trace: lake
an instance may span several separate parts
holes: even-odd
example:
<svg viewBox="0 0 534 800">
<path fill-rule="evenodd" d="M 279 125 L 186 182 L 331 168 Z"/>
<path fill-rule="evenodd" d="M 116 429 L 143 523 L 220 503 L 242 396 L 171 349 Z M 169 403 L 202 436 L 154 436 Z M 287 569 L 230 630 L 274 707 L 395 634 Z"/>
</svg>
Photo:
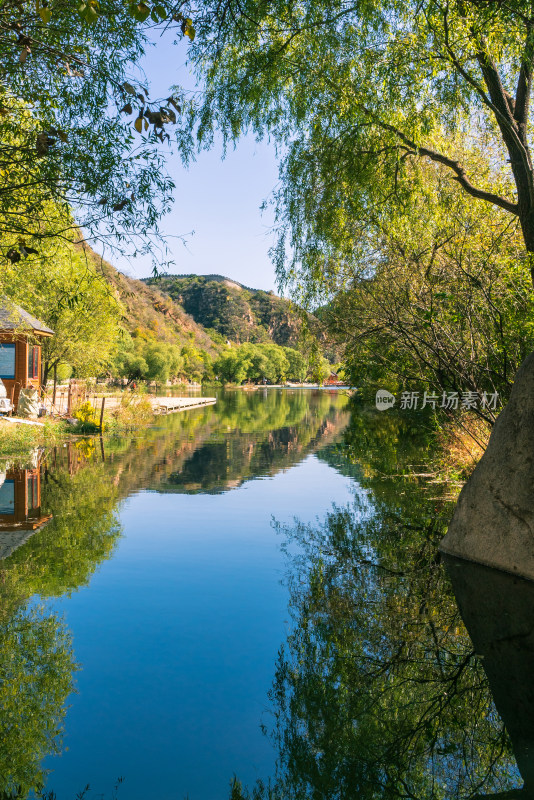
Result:
<svg viewBox="0 0 534 800">
<path fill-rule="evenodd" d="M 216 799 L 234 797 L 309 798 L 405 797 L 431 798 L 495 796 L 531 782 L 534 746 L 530 681 L 534 664 L 532 585 L 491 570 L 437 557 L 437 547 L 453 508 L 448 490 L 426 471 L 435 444 L 429 420 L 414 412 L 378 412 L 362 403 L 350 409 L 347 395 L 336 391 L 260 389 L 254 392 L 220 392 L 216 405 L 159 418 L 156 426 L 123 439 L 84 439 L 33 457 L 32 464 L 5 465 L 0 495 L 0 619 L 1 709 L 0 783 L 5 797 L 27 797 L 41 782 L 61 800 L 74 798 L 88 785 L 87 797 Z"/>
</svg>

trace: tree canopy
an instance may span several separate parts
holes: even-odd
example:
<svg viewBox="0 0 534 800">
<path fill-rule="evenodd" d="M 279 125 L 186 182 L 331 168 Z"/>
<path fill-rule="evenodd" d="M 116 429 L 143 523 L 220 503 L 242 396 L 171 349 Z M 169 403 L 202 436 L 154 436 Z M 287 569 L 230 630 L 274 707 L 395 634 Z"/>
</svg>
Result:
<svg viewBox="0 0 534 800">
<path fill-rule="evenodd" d="M 360 226 L 413 209 L 410 163 L 417 160 L 438 166 L 467 195 L 503 211 L 519 223 L 527 253 L 534 251 L 534 178 L 530 146 L 530 101 L 534 47 L 534 8 L 531 2 L 495 3 L 472 0 L 424 0 L 418 3 L 393 0 L 352 4 L 314 0 L 260 2 L 256 0 L 229 0 L 219 5 L 206 0 L 194 21 L 198 32 L 191 54 L 199 74 L 206 80 L 206 95 L 195 111 L 201 143 L 209 147 L 218 128 L 231 141 L 248 129 L 277 141 L 283 157 L 277 202 L 280 239 L 276 260 L 281 279 L 290 280 L 301 264 L 303 277 L 320 283 L 326 269 L 352 257 L 359 246 Z"/>
<path fill-rule="evenodd" d="M 177 121 L 182 110 L 178 96 L 161 99 L 150 98 L 147 87 L 139 84 L 139 62 L 147 45 L 149 28 L 162 23 L 175 26 L 179 35 L 191 38 L 195 35 L 177 6 L 162 0 L 153 6 L 112 0 L 89 0 L 76 7 L 64 0 L 28 2 L 22 0 L 4 3 L 0 11 L 0 56 L 2 67 L 0 94 L 0 229 L 2 236 L 1 254 L 14 264 L 37 251 L 41 240 L 62 235 L 73 226 L 72 212 L 90 236 L 108 240 L 112 234 L 118 247 L 130 238 L 136 249 L 154 247 L 160 215 L 170 208 L 173 183 L 165 171 L 162 145 L 171 139 L 168 131 Z M 180 150 L 185 157 L 190 142 L 186 136 L 178 137 Z"/>
<path fill-rule="evenodd" d="M 322 316 L 339 341 L 345 343 L 345 359 L 350 371 L 353 386 L 381 380 L 405 388 L 474 393 L 497 392 L 502 401 L 508 397 L 518 366 L 534 347 L 534 329 L 532 325 L 532 283 L 521 261 L 523 246 L 520 232 L 507 218 L 506 212 L 472 200 L 452 186 L 441 168 L 426 170 L 419 163 L 411 167 L 412 197 L 416 200 L 417 212 L 388 220 L 366 231 L 367 253 L 355 258 L 348 269 L 339 269 L 339 278 L 346 278 L 344 287 L 323 311 Z"/>
<path fill-rule="evenodd" d="M 101 373 L 109 366 L 118 343 L 123 307 L 116 294 L 83 248 L 68 242 L 49 240 L 41 242 L 39 254 L 15 264 L 8 264 L 4 270 L 0 285 L 3 293 L 32 313 L 54 331 L 54 336 L 43 342 L 43 385 L 60 363 L 67 365 L 82 377 Z"/>
</svg>

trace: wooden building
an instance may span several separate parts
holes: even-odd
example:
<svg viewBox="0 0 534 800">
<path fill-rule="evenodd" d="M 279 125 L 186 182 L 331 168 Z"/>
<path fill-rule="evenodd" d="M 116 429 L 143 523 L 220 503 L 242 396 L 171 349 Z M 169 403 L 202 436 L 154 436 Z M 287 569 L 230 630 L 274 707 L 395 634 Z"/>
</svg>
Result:
<svg viewBox="0 0 534 800">
<path fill-rule="evenodd" d="M 335 372 L 331 372 L 328 378 L 324 381 L 324 386 L 343 387 L 347 385 L 344 381 L 339 380 L 339 375 Z"/>
<path fill-rule="evenodd" d="M 33 386 L 38 390 L 40 385 L 41 365 L 41 343 L 43 338 L 52 336 L 54 332 L 19 306 L 0 302 L 0 378 L 6 387 L 7 395 L 16 407 L 21 389 Z"/>
</svg>

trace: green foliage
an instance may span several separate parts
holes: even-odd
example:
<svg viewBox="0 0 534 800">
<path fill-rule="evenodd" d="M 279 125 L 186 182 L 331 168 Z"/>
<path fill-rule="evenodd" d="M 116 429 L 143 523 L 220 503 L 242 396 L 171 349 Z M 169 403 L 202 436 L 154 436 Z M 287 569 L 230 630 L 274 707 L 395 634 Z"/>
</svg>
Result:
<svg viewBox="0 0 534 800">
<path fill-rule="evenodd" d="M 251 289 L 221 276 L 185 276 L 163 275 L 155 279 L 148 279 L 146 283 L 163 291 L 184 309 L 199 324 L 219 334 L 217 343 L 225 345 L 228 340 L 238 343 L 267 343 L 271 341 L 279 345 L 296 346 L 300 340 L 302 328 L 301 313 L 290 304 L 288 300 L 278 297 L 274 293 Z M 317 327 L 312 315 L 308 315 L 308 324 Z"/>
<path fill-rule="evenodd" d="M 116 377 L 125 378 L 130 382 L 134 380 L 153 381 L 160 383 L 179 378 L 198 381 L 208 379 L 213 376 L 212 361 L 209 353 L 191 343 L 181 346 L 156 339 L 151 335 L 133 337 L 125 333 L 120 341 L 118 350 L 112 370 L 112 374 Z"/>
<path fill-rule="evenodd" d="M 296 295 L 308 301 L 335 293 L 343 274 L 366 259 L 370 275 L 380 254 L 373 251 L 366 234 L 370 226 L 377 232 L 398 217 L 400 241 L 403 219 L 416 216 L 421 210 L 413 167 L 417 163 L 430 172 L 437 168 L 475 205 L 485 204 L 496 213 L 502 210 L 510 222 L 519 221 L 524 249 L 534 252 L 534 172 L 532 168 L 530 101 L 534 55 L 531 3 L 482 3 L 475 0 L 348 3 L 311 0 L 295 3 L 230 0 L 224 7 L 206 0 L 201 5 L 192 57 L 207 87 L 203 100 L 193 112 L 202 146 L 210 146 L 218 129 L 229 143 L 248 130 L 277 142 L 281 151 L 280 185 L 275 195 L 279 239 L 274 254 L 280 280 L 291 285 Z M 521 262 L 528 273 L 531 263 L 530 257 Z M 444 221 L 449 212 L 444 201 L 441 210 Z"/>
<path fill-rule="evenodd" d="M 279 383 L 289 380 L 300 382 L 305 379 L 307 372 L 307 363 L 305 357 L 299 352 L 291 348 L 279 346 L 275 344 L 257 344 L 245 343 L 236 348 L 229 348 L 214 362 L 213 369 L 215 374 L 224 382 L 242 383 L 246 380 L 253 382 L 267 381 L 271 383 Z"/>
<path fill-rule="evenodd" d="M 160 144 L 171 139 L 168 132 L 177 122 L 182 110 L 181 101 L 174 95 L 164 99 L 149 98 L 148 90 L 132 78 L 148 43 L 149 27 L 163 20 L 191 39 L 192 25 L 165 0 L 153 6 L 110 0 L 85 0 L 78 6 L 64 0 L 49 4 L 5 3 L 0 12 L 0 51 L 3 78 L 0 93 L 0 162 L 2 191 L 0 195 L 0 230 L 2 234 L 2 257 L 14 264 L 40 251 L 41 242 L 51 237 L 62 238 L 68 228 L 75 228 L 72 219 L 65 225 L 55 210 L 55 203 L 76 208 L 77 223 L 96 238 L 123 250 L 128 239 L 134 251 L 154 252 L 154 244 L 146 235 L 157 234 L 159 217 L 170 208 L 173 182 L 166 174 Z M 186 159 L 190 151 L 190 138 L 184 127 L 177 136 L 178 148 Z"/>
<path fill-rule="evenodd" d="M 69 365 L 78 377 L 87 377 L 104 371 L 110 363 L 118 340 L 123 308 L 114 291 L 105 280 L 83 248 L 68 241 L 57 242 L 52 239 L 41 244 L 39 256 L 5 268 L 0 279 L 3 294 L 33 314 L 54 331 L 54 336 L 44 340 L 42 354 L 44 383 L 50 377 L 54 368 L 61 364 Z"/>
<path fill-rule="evenodd" d="M 0 719 L 0 790 L 5 797 L 27 797 L 30 792 L 39 792 L 44 784 L 45 774 L 41 763 L 46 756 L 60 752 L 60 736 L 66 711 L 65 703 L 73 688 L 73 674 L 77 666 L 74 659 L 71 638 L 63 622 L 57 616 L 35 607 L 22 607 L 6 618 L 3 614 L 0 623 L 0 705 L 2 712 Z"/>
<path fill-rule="evenodd" d="M 181 353 L 183 360 L 183 367 L 182 374 L 189 379 L 199 381 L 205 378 L 211 377 L 212 373 L 212 365 L 211 358 L 207 352 L 196 347 L 192 344 L 186 344 L 182 349 Z"/>
<path fill-rule="evenodd" d="M 73 411 L 72 415 L 74 419 L 78 420 L 78 423 L 76 427 L 76 432 L 87 434 L 95 433 L 101 430 L 96 410 L 92 405 L 90 401 L 86 401 Z M 102 429 L 105 429 L 104 424 Z"/>
<path fill-rule="evenodd" d="M 439 169 L 430 177 L 428 172 L 415 168 L 412 172 L 419 199 L 417 215 L 407 214 L 383 223 L 380 230 L 368 230 L 365 238 L 376 256 L 371 270 L 364 256 L 325 314 L 326 323 L 345 346 L 345 356 L 353 384 L 360 386 L 380 382 L 418 390 L 498 392 L 503 400 L 508 397 L 518 366 L 534 346 L 533 301 L 530 278 L 521 261 L 523 245 L 517 226 L 509 224 L 504 213 L 473 202 L 451 187 L 445 175 Z"/>
<path fill-rule="evenodd" d="M 159 341 L 143 339 L 139 337 L 133 338 L 126 334 L 121 339 L 113 370 L 113 373 L 119 377 L 126 377 L 129 382 L 136 380 L 143 380 L 165 382 L 170 378 L 175 377 L 182 372 L 184 361 L 179 347 Z"/>
<path fill-rule="evenodd" d="M 65 436 L 65 429 L 63 423 L 49 418 L 43 418 L 43 427 L 14 424 L 7 422 L 0 422 L 0 453 L 3 458 L 16 458 L 25 461 L 29 454 L 35 452 L 36 448 L 45 446 L 49 447 L 57 444 Z"/>
<path fill-rule="evenodd" d="M 310 375 L 313 381 L 321 385 L 323 384 L 330 374 L 330 367 L 327 361 L 317 347 L 312 349 L 310 360 Z"/>
</svg>

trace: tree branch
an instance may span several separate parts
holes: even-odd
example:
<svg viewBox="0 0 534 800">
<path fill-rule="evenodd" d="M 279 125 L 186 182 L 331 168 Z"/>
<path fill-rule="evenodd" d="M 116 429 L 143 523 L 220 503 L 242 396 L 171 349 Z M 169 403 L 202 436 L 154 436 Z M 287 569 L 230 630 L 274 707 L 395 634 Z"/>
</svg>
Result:
<svg viewBox="0 0 534 800">
<path fill-rule="evenodd" d="M 512 158 L 514 154 L 510 152 L 512 148 L 517 148 L 528 176 L 530 202 L 534 203 L 534 188 L 531 174 L 532 166 L 527 143 L 519 133 L 514 114 L 516 104 L 509 94 L 505 91 L 497 69 L 489 52 L 486 41 L 471 28 L 471 34 L 474 44 L 477 49 L 476 57 L 489 92 L 489 96 L 475 78 L 462 66 L 455 53 L 450 41 L 448 19 L 448 4 L 443 13 L 445 47 L 455 69 L 476 92 L 484 104 L 492 111 L 496 118 Z M 467 17 L 467 11 L 463 10 L 462 13 Z"/>
<path fill-rule="evenodd" d="M 452 170 L 455 174 L 454 180 L 458 182 L 466 192 L 472 196 L 493 204 L 517 216 L 519 212 L 518 204 L 508 200 L 500 195 L 480 189 L 473 185 L 469 179 L 465 170 L 459 162 L 429 148 L 419 146 L 396 127 L 377 118 L 366 109 L 366 113 L 373 117 L 377 125 L 395 135 L 409 148 L 411 153 L 418 156 L 426 156 L 436 163 L 440 163 Z"/>
</svg>

